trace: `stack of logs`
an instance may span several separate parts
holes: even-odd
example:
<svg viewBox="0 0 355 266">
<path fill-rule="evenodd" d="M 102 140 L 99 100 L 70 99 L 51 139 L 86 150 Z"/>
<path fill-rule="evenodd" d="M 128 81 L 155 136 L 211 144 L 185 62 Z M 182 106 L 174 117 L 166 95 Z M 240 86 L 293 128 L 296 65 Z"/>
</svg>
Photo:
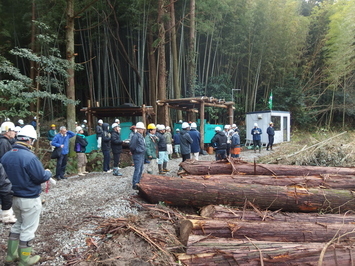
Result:
<svg viewBox="0 0 355 266">
<path fill-rule="evenodd" d="M 144 174 L 140 183 L 140 195 L 152 203 L 164 202 L 173 206 L 192 206 L 201 208 L 200 215 L 180 222 L 180 239 L 186 247 L 186 253 L 177 255 L 178 259 L 186 265 L 334 265 L 354 265 L 353 250 L 355 255 L 355 215 L 350 211 L 355 210 L 355 198 L 352 191 L 355 187 L 355 169 L 351 168 L 274 165 L 253 164 L 235 160 L 224 162 L 188 161 L 181 164 L 187 174 L 181 178 Z M 217 205 L 234 206 L 234 208 L 221 207 Z"/>
</svg>

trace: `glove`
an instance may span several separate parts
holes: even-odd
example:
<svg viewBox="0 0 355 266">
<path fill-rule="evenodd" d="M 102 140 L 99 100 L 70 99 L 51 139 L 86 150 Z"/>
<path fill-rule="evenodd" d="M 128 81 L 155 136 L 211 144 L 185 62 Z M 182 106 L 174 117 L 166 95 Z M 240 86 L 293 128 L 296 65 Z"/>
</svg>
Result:
<svg viewBox="0 0 355 266">
<path fill-rule="evenodd" d="M 52 178 L 50 178 L 49 181 L 51 185 L 55 186 L 56 185 L 56 181 Z"/>
</svg>

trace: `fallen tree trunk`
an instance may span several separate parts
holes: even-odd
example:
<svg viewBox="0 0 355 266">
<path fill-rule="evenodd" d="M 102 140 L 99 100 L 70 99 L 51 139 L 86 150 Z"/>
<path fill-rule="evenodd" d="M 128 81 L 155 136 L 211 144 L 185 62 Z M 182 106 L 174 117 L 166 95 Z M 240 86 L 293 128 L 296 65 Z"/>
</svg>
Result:
<svg viewBox="0 0 355 266">
<path fill-rule="evenodd" d="M 230 208 L 216 205 L 209 205 L 201 208 L 200 213 L 201 216 L 213 219 L 231 219 L 247 221 L 270 221 L 302 223 L 306 222 L 324 224 L 330 223 L 351 224 L 355 224 L 355 215 L 351 214 L 323 214 L 323 215 L 316 213 L 298 213 L 282 212 L 274 211 L 276 212 L 266 211 L 244 211 L 237 209 Z"/>
<path fill-rule="evenodd" d="M 320 258 L 322 250 L 326 244 L 322 243 L 294 243 L 239 240 L 198 236 L 190 236 L 186 254 L 178 254 L 177 258 L 186 265 L 254 265 L 318 265 L 326 266 L 341 265 L 353 265 L 353 255 L 354 249 L 351 245 L 345 244 L 331 245 L 324 251 L 324 257 Z"/>
<path fill-rule="evenodd" d="M 321 176 L 317 175 L 309 176 L 281 176 L 259 175 L 187 175 L 181 177 L 185 179 L 206 180 L 214 181 L 220 183 L 220 184 L 234 182 L 232 183 L 245 184 L 258 184 L 263 185 L 286 186 L 301 186 L 306 188 L 319 187 L 339 189 L 355 189 L 355 177 L 346 175 L 345 176 L 337 175 L 331 175 Z"/>
<path fill-rule="evenodd" d="M 201 207 L 212 204 L 216 205 L 220 204 L 239 207 L 244 205 L 246 201 L 250 201 L 255 205 L 262 209 L 290 211 L 293 212 L 344 212 L 355 209 L 355 199 L 351 191 L 330 189 L 317 189 L 313 188 L 309 189 L 294 187 L 271 186 L 242 184 L 218 184 L 215 182 L 206 180 L 202 182 L 191 179 L 190 180 L 164 176 L 144 174 L 143 175 L 139 185 L 140 195 L 151 203 L 155 203 L 164 202 L 169 205 L 178 206 L 190 206 Z"/>
<path fill-rule="evenodd" d="M 250 238 L 257 241 L 284 242 L 327 242 L 338 236 L 348 233 L 346 239 L 348 239 L 355 236 L 355 224 L 324 224 L 304 222 L 303 223 L 289 222 L 259 222 L 228 220 L 201 220 L 187 219 L 180 222 L 180 239 L 183 244 L 186 245 L 190 236 L 195 235 L 215 236 L 216 237 L 241 239 Z"/>
<path fill-rule="evenodd" d="M 190 160 L 180 163 L 181 167 L 190 175 L 204 175 L 227 174 L 236 174 L 259 175 L 274 175 L 278 176 L 281 175 L 300 176 L 328 174 L 347 175 L 355 175 L 355 168 L 335 167 L 307 166 L 290 165 L 268 164 L 254 164 L 238 160 L 231 159 L 230 162 L 224 161 L 213 162 L 209 161 L 200 161 Z"/>
</svg>

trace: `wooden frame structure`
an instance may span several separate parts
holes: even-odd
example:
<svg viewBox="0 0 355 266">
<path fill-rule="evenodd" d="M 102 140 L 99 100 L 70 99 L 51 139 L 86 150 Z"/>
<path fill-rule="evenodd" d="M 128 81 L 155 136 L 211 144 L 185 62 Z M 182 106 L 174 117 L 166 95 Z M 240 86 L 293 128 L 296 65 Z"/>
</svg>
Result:
<svg viewBox="0 0 355 266">
<path fill-rule="evenodd" d="M 146 105 L 138 106 L 124 106 L 113 107 L 85 107 L 80 110 L 86 113 L 88 123 L 88 127 L 90 131 L 94 123 L 93 118 L 101 119 L 107 117 L 125 117 L 142 116 L 142 120 L 146 125 L 155 121 L 155 114 L 153 106 L 144 106 Z M 88 133 L 91 134 L 91 132 Z"/>
<path fill-rule="evenodd" d="M 157 106 L 164 106 L 165 114 L 165 118 L 170 117 L 168 108 L 170 108 L 187 112 L 200 113 L 200 131 L 201 135 L 200 146 L 202 150 L 204 147 L 204 127 L 205 111 L 205 107 L 213 107 L 224 108 L 228 110 L 228 122 L 231 126 L 233 124 L 234 110 L 235 109 L 234 105 L 235 103 L 231 101 L 227 102 L 221 99 L 217 99 L 213 97 L 201 96 L 203 97 L 195 97 L 187 98 L 173 99 L 157 100 Z"/>
</svg>

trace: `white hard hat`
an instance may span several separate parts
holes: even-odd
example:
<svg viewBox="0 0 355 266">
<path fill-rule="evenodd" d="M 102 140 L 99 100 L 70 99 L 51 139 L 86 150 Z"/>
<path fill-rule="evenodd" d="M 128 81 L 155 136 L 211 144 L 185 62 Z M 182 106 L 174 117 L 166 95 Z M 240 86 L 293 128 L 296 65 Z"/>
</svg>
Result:
<svg viewBox="0 0 355 266">
<path fill-rule="evenodd" d="M 33 139 L 37 139 L 37 135 L 36 131 L 32 125 L 25 125 L 18 133 L 17 139 L 20 140 L 26 140 Z"/>
<path fill-rule="evenodd" d="M 15 132 L 19 132 L 21 129 L 21 127 L 20 126 L 16 126 L 14 130 Z"/>
<path fill-rule="evenodd" d="M 166 130 L 169 130 L 170 128 L 170 126 L 166 126 Z"/>
<path fill-rule="evenodd" d="M 258 124 L 256 123 L 254 123 L 254 127 L 258 127 Z"/>
<path fill-rule="evenodd" d="M 115 119 L 115 123 L 120 124 L 120 120 L 119 119 Z"/>
<path fill-rule="evenodd" d="M 112 129 L 118 126 L 118 123 L 113 123 L 111 127 Z"/>
<path fill-rule="evenodd" d="M 137 122 L 136 124 L 136 128 L 139 129 L 146 129 L 144 123 L 142 122 Z"/>
<path fill-rule="evenodd" d="M 165 126 L 161 124 L 158 124 L 156 127 L 158 131 L 165 130 Z"/>
<path fill-rule="evenodd" d="M 83 123 L 87 123 L 87 120 L 83 120 Z"/>
<path fill-rule="evenodd" d="M 236 128 L 238 126 L 236 124 L 232 124 L 232 128 Z"/>
<path fill-rule="evenodd" d="M 188 123 L 187 122 L 183 122 L 182 125 L 182 129 L 185 129 L 190 127 Z"/>
<path fill-rule="evenodd" d="M 1 125 L 1 131 L 4 132 L 12 131 L 16 128 L 15 127 L 14 123 L 10 122 L 3 122 Z"/>
<path fill-rule="evenodd" d="M 191 123 L 191 128 L 197 128 L 197 124 L 194 122 Z"/>
<path fill-rule="evenodd" d="M 103 120 L 101 118 L 99 121 L 98 119 L 98 124 L 103 124 Z"/>
<path fill-rule="evenodd" d="M 19 118 L 18 123 L 22 125 L 24 124 L 24 121 L 21 119 L 20 120 Z"/>
<path fill-rule="evenodd" d="M 217 126 L 216 128 L 215 126 L 215 131 L 221 131 L 221 127 Z"/>
<path fill-rule="evenodd" d="M 226 125 L 225 124 L 224 129 L 228 129 L 232 126 L 229 125 Z"/>
<path fill-rule="evenodd" d="M 78 126 L 76 128 L 76 132 L 78 132 L 82 130 L 82 127 Z"/>
</svg>

